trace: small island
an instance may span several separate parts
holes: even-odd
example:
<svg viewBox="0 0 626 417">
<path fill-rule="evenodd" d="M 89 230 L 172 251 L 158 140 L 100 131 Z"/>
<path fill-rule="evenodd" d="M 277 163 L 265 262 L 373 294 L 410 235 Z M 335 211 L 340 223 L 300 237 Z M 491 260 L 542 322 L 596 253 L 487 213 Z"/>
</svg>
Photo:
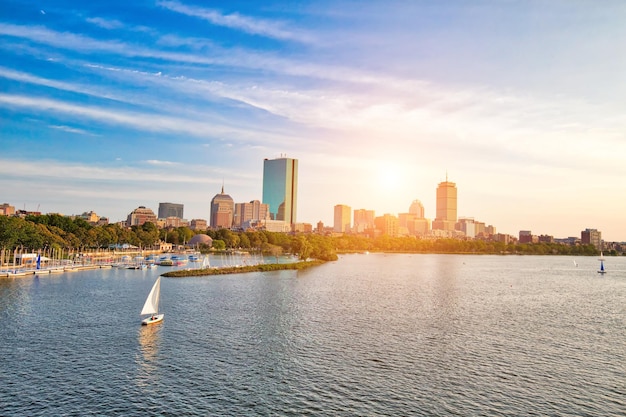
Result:
<svg viewBox="0 0 626 417">
<path fill-rule="evenodd" d="M 227 267 L 215 267 L 192 269 L 175 270 L 162 274 L 163 277 L 174 278 L 204 276 L 256 272 L 266 272 L 284 270 L 300 270 L 320 265 L 327 261 L 321 260 L 311 260 L 309 261 L 302 261 L 290 263 L 283 263 L 263 264 L 239 266 Z"/>
</svg>

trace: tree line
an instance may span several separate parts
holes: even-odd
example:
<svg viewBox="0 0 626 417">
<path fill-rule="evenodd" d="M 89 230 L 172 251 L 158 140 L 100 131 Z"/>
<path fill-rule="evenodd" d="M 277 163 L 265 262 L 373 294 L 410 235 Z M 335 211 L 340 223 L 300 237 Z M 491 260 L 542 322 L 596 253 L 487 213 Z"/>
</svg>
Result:
<svg viewBox="0 0 626 417">
<path fill-rule="evenodd" d="M 198 233 L 205 233 L 213 239 L 212 248 L 199 246 L 200 251 L 237 249 L 256 251 L 277 255 L 284 253 L 294 254 L 303 259 L 312 258 L 326 260 L 337 260 L 337 253 L 366 252 L 455 253 L 563 255 L 589 256 L 598 255 L 598 250 L 592 245 L 567 245 L 551 243 L 518 244 L 476 240 L 442 239 L 421 239 L 413 237 L 391 237 L 386 235 L 374 238 L 353 235 L 327 236 L 316 234 L 291 234 L 263 231 L 244 231 L 238 232 L 227 229 L 212 230 L 197 232 L 185 227 L 162 229 L 151 223 L 125 228 L 115 224 L 95 226 L 80 218 L 71 218 L 56 214 L 18 217 L 0 216 L 0 248 L 12 251 L 20 247 L 34 252 L 46 249 L 64 249 L 89 250 L 127 244 L 148 249 L 163 241 L 182 246 Z"/>
</svg>

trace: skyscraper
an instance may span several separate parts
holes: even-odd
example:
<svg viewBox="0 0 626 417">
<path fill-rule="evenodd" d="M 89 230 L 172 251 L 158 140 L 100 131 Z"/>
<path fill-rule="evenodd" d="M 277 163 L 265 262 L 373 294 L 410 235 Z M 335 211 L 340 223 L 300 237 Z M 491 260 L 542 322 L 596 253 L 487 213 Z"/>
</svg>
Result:
<svg viewBox="0 0 626 417">
<path fill-rule="evenodd" d="M 183 213 L 183 208 L 184 208 L 183 204 L 179 204 L 166 202 L 167 203 L 159 203 L 158 216 L 159 219 L 164 219 L 170 217 L 176 217 L 181 219 L 184 218 Z"/>
<path fill-rule="evenodd" d="M 284 221 L 289 224 L 296 224 L 297 198 L 298 160 L 294 159 L 282 157 L 274 160 L 265 159 L 263 170 L 263 193 L 262 202 L 269 205 L 270 219 Z"/>
<path fill-rule="evenodd" d="M 231 228 L 233 224 L 234 206 L 234 201 L 230 195 L 224 193 L 224 187 L 222 186 L 221 194 L 216 194 L 211 201 L 211 209 L 210 226 L 213 228 Z"/>
<path fill-rule="evenodd" d="M 258 200 L 254 200 L 247 203 L 236 203 L 235 206 L 234 219 L 233 223 L 235 227 L 245 228 L 246 223 L 269 219 L 268 212 L 268 205 L 262 203 Z"/>
<path fill-rule="evenodd" d="M 375 212 L 373 210 L 359 209 L 355 209 L 353 213 L 354 215 L 354 221 L 352 230 L 356 233 L 362 233 L 369 229 L 373 229 L 374 227 Z"/>
<path fill-rule="evenodd" d="M 336 205 L 334 208 L 334 232 L 341 233 L 349 232 L 351 228 L 351 207 L 344 205 Z"/>
<path fill-rule="evenodd" d="M 432 229 L 435 230 L 454 231 L 457 220 L 457 191 L 456 184 L 448 181 L 447 174 L 446 176 L 446 181 L 439 183 L 436 193 L 436 217 L 432 225 Z"/>
<path fill-rule="evenodd" d="M 418 200 L 414 200 L 410 206 L 409 211 L 409 213 L 414 215 L 418 218 L 424 218 L 424 207 L 422 203 Z"/>
</svg>

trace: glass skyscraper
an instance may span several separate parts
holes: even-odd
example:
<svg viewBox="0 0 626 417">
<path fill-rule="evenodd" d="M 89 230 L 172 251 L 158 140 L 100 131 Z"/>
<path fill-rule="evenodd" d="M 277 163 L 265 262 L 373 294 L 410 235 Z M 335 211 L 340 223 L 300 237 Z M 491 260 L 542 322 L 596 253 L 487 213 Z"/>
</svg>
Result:
<svg viewBox="0 0 626 417">
<path fill-rule="evenodd" d="M 170 217 L 184 218 L 183 213 L 184 208 L 183 204 L 171 203 L 168 202 L 164 203 L 159 203 L 158 218 L 163 219 Z"/>
<path fill-rule="evenodd" d="M 273 220 L 282 220 L 289 224 L 296 224 L 297 198 L 298 160 L 289 158 L 279 158 L 274 160 L 265 159 L 263 170 L 263 193 L 262 202 L 269 205 L 270 218 Z"/>
</svg>

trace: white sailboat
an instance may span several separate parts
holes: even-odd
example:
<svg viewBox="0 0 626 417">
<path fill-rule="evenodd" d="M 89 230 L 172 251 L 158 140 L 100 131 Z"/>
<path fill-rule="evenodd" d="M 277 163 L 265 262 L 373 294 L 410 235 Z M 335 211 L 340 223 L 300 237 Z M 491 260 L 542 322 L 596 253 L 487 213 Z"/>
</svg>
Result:
<svg viewBox="0 0 626 417">
<path fill-rule="evenodd" d="M 604 259 L 602 251 L 599 259 L 600 261 L 600 270 L 596 271 L 601 274 L 605 274 L 606 272 L 605 268 L 604 267 Z"/>
<path fill-rule="evenodd" d="M 158 309 L 160 298 L 160 283 L 161 277 L 158 277 L 151 290 L 147 298 L 142 310 L 140 314 L 143 315 L 149 314 L 150 316 L 141 321 L 142 325 L 146 325 L 158 323 L 162 321 L 164 317 L 164 314 L 159 314 Z"/>
</svg>

